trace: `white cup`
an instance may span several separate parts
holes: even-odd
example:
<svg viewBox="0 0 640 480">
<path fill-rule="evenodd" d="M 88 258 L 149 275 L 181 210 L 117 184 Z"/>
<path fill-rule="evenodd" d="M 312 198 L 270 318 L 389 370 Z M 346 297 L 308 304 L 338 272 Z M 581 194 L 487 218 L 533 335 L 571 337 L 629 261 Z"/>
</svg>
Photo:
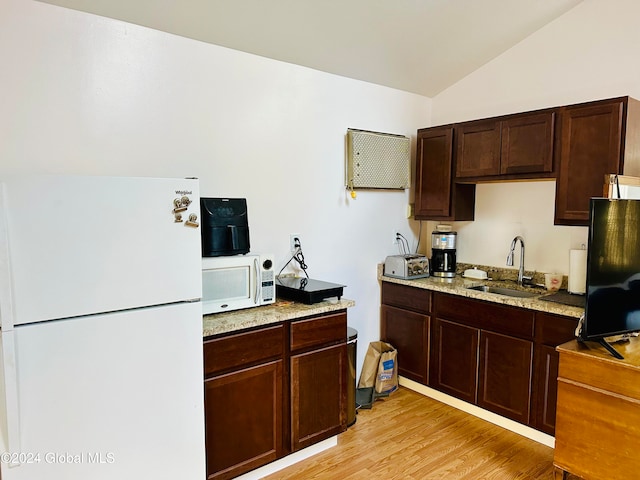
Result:
<svg viewBox="0 0 640 480">
<path fill-rule="evenodd" d="M 563 275 L 558 273 L 545 273 L 545 286 L 548 291 L 559 291 L 562 281 Z"/>
</svg>

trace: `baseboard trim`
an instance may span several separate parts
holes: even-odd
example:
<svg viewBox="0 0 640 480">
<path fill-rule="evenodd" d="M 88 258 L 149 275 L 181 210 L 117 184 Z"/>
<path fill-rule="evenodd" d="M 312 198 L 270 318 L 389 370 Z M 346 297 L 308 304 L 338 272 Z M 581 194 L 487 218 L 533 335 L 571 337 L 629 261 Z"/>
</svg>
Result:
<svg viewBox="0 0 640 480">
<path fill-rule="evenodd" d="M 399 384 L 404 387 L 465 412 L 537 442 L 552 448 L 556 445 L 554 437 L 501 416 L 474 405 L 468 403 L 404 377 L 399 376 Z"/>
<path fill-rule="evenodd" d="M 337 445 L 337 435 L 330 438 L 288 455 L 280 459 L 258 468 L 240 476 L 236 477 L 236 480 L 258 480 L 281 470 Z"/>
</svg>

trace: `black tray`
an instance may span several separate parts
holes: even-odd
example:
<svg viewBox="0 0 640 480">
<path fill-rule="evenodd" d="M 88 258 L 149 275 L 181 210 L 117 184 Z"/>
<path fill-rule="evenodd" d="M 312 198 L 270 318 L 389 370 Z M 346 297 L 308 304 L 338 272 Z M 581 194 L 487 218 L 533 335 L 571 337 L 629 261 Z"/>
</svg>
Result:
<svg viewBox="0 0 640 480">
<path fill-rule="evenodd" d="M 282 298 L 296 301 L 307 304 L 312 304 L 320 302 L 328 298 L 334 297 L 341 298 L 343 291 L 344 285 L 335 284 L 302 277 L 286 277 L 276 279 L 276 296 Z"/>
<path fill-rule="evenodd" d="M 572 294 L 565 291 L 560 291 L 553 294 L 541 296 L 540 299 L 541 300 L 572 306 L 584 308 L 586 301 L 586 296 L 578 294 Z"/>
</svg>

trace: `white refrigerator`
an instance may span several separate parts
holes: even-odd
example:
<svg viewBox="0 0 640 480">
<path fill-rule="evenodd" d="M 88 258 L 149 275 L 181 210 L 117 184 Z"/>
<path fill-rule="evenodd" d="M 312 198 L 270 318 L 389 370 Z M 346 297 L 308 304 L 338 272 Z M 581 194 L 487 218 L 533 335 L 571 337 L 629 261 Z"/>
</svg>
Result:
<svg viewBox="0 0 640 480">
<path fill-rule="evenodd" d="M 198 179 L 175 179 L 68 176 L 9 177 L 0 182 L 0 476 L 1 480 L 205 479 L 201 290 L 201 263 Z"/>
</svg>

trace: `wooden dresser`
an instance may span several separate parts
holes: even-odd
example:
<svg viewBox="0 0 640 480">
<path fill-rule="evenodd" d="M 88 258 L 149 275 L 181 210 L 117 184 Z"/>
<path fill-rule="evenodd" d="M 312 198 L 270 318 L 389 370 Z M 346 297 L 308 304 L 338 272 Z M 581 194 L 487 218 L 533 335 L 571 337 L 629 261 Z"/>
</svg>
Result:
<svg viewBox="0 0 640 480">
<path fill-rule="evenodd" d="M 615 344 L 615 349 L 624 356 L 624 360 L 615 359 L 602 347 L 593 342 L 581 343 L 574 340 L 557 347 L 559 354 L 559 369 L 554 462 L 556 479 L 566 479 L 569 473 L 590 480 L 640 478 L 640 456 L 637 449 L 640 444 L 640 338 L 633 338 L 629 342 Z"/>
</svg>

